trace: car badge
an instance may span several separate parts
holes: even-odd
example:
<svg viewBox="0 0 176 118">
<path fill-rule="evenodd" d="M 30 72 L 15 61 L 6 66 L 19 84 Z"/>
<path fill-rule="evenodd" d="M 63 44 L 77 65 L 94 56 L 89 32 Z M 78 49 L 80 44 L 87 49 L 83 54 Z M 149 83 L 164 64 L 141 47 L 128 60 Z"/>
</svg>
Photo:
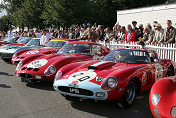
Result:
<svg viewBox="0 0 176 118">
<path fill-rule="evenodd" d="M 69 86 L 74 87 L 78 87 L 78 85 L 79 81 L 72 81 L 71 85 L 70 83 Z"/>
</svg>

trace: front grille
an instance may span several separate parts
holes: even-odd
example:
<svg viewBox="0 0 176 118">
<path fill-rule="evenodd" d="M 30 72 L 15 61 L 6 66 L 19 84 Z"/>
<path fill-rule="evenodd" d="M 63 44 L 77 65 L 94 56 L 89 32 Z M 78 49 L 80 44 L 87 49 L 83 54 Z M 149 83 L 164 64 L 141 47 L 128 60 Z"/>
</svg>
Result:
<svg viewBox="0 0 176 118">
<path fill-rule="evenodd" d="M 83 89 L 71 87 L 59 86 L 58 89 L 63 92 L 71 93 L 76 94 L 89 96 L 93 96 L 93 92 L 85 89 Z M 71 92 L 70 89 L 75 89 L 79 90 L 79 93 L 75 92 Z"/>
<path fill-rule="evenodd" d="M 41 69 L 35 68 L 31 68 L 23 67 L 22 70 L 28 70 L 28 71 L 32 70 L 36 72 L 40 70 Z"/>
<path fill-rule="evenodd" d="M 15 64 L 17 64 L 21 61 L 14 61 Z"/>
<path fill-rule="evenodd" d="M 19 76 L 23 78 L 33 78 L 33 75 L 24 73 L 21 73 Z"/>
</svg>

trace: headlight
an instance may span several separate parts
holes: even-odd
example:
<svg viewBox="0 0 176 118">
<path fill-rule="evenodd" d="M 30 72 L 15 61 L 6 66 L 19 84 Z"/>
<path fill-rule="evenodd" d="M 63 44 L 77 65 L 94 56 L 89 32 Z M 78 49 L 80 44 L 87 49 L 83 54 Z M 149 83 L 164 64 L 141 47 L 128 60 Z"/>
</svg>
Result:
<svg viewBox="0 0 176 118">
<path fill-rule="evenodd" d="M 17 57 L 17 54 L 15 53 L 12 58 L 13 59 Z"/>
<path fill-rule="evenodd" d="M 109 77 L 107 83 L 109 87 L 113 89 L 114 88 L 116 87 L 117 83 L 117 79 L 114 77 Z"/>
<path fill-rule="evenodd" d="M 23 63 L 21 62 L 19 62 L 16 68 L 16 70 L 20 69 L 23 65 Z"/>
<path fill-rule="evenodd" d="M 44 74 L 47 76 L 49 76 L 55 73 L 56 69 L 52 64 L 51 66 L 50 66 L 45 70 Z"/>
<path fill-rule="evenodd" d="M 158 94 L 154 94 L 152 97 L 152 103 L 153 105 L 157 105 L 159 103 L 160 99 L 160 95 Z"/>
<path fill-rule="evenodd" d="M 56 81 L 60 79 L 62 75 L 62 72 L 60 71 L 58 71 L 55 77 L 55 81 Z"/>
</svg>

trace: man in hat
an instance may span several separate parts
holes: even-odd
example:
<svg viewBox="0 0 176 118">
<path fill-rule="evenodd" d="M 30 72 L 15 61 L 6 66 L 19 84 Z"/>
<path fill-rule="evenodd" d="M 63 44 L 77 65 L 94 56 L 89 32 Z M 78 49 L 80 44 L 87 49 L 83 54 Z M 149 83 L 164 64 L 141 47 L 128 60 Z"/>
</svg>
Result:
<svg viewBox="0 0 176 118">
<path fill-rule="evenodd" d="M 160 43 L 164 38 L 164 30 L 160 24 L 155 24 L 155 31 L 156 29 L 155 33 L 152 43 L 152 44 L 156 43 Z"/>
</svg>

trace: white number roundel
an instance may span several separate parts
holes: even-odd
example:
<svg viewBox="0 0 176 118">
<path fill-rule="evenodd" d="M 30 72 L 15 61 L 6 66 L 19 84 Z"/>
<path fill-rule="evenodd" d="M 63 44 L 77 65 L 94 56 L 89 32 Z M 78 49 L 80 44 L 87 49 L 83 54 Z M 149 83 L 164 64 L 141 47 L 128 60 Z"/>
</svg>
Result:
<svg viewBox="0 0 176 118">
<path fill-rule="evenodd" d="M 33 61 L 26 66 L 29 68 L 38 68 L 44 66 L 46 64 L 47 64 L 48 61 L 45 59 L 39 59 L 41 60 L 37 60 Z"/>
<path fill-rule="evenodd" d="M 82 72 L 77 72 L 68 77 L 68 79 L 70 82 L 74 81 L 83 82 L 88 81 L 93 79 L 98 75 L 94 72 L 88 71 L 80 71 Z"/>
</svg>

